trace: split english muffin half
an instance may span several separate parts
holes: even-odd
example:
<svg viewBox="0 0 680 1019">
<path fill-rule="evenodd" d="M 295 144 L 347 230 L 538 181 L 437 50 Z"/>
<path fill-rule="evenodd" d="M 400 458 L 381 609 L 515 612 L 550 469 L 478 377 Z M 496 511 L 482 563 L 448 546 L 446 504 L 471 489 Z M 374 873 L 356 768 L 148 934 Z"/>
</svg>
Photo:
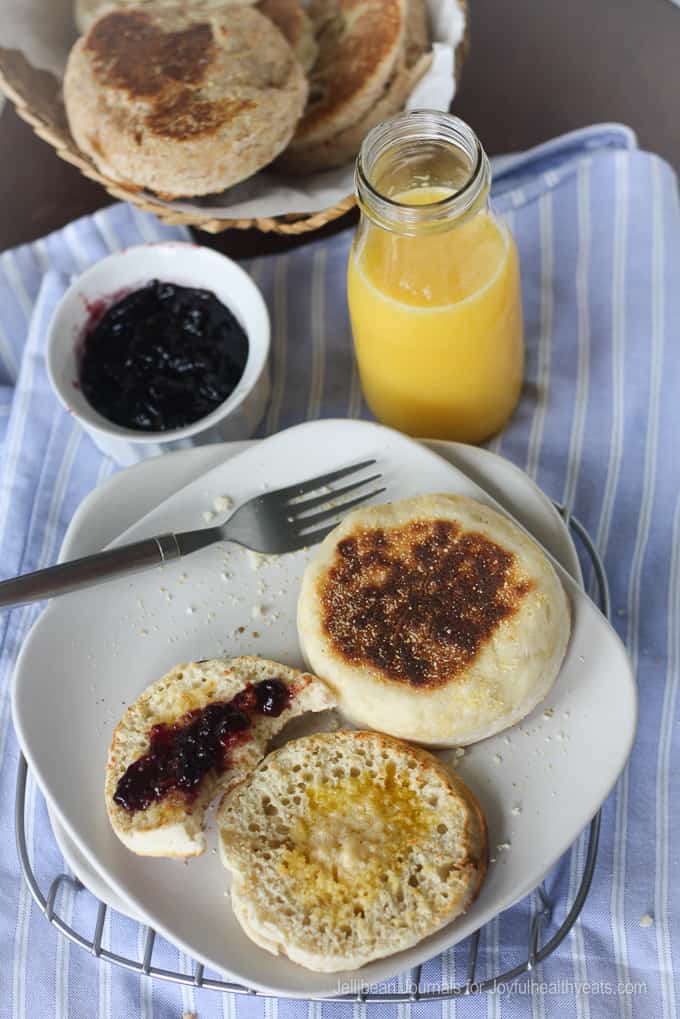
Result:
<svg viewBox="0 0 680 1019">
<path fill-rule="evenodd" d="M 467 910 L 478 895 L 487 870 L 487 829 L 479 803 L 461 779 L 430 754 L 382 734 L 370 732 L 339 732 L 314 735 L 290 742 L 267 757 L 248 779 L 225 796 L 218 811 L 221 858 L 233 877 L 231 895 L 234 912 L 245 933 L 262 948 L 318 972 L 356 969 L 372 960 L 409 948 Z"/>
<path fill-rule="evenodd" d="M 77 144 L 106 176 L 170 197 L 195 196 L 221 191 L 248 177 L 273 160 L 285 148 L 305 107 L 308 89 L 305 75 L 288 42 L 274 24 L 251 6 L 195 7 L 152 0 L 137 7 L 108 10 L 71 49 L 64 79 L 64 97 L 70 129 Z"/>
<path fill-rule="evenodd" d="M 476 742 L 520 721 L 548 694 L 559 672 L 570 635 L 570 608 L 566 593 L 548 556 L 514 522 L 480 502 L 460 496 L 432 495 L 361 509 L 349 514 L 324 540 L 304 574 L 298 606 L 298 632 L 306 662 L 336 693 L 341 711 L 355 723 L 428 745 L 452 746 Z"/>
<path fill-rule="evenodd" d="M 145 690 L 127 710 L 114 732 L 108 756 L 105 789 L 106 808 L 114 831 L 127 848 L 139 855 L 182 858 L 200 855 L 205 851 L 204 819 L 207 808 L 215 798 L 242 781 L 266 754 L 269 742 L 289 721 L 307 712 L 319 712 L 334 707 L 335 701 L 327 687 L 313 675 L 264 659 L 248 657 L 181 664 Z"/>
</svg>

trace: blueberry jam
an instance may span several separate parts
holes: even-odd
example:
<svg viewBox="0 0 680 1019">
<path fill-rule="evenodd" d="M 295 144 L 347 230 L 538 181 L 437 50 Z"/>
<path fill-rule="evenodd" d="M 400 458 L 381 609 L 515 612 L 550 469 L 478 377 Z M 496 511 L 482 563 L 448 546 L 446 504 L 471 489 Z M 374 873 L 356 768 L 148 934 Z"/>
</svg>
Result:
<svg viewBox="0 0 680 1019">
<path fill-rule="evenodd" d="M 248 337 L 230 310 L 209 291 L 154 280 L 148 285 L 127 295 L 113 304 L 86 334 L 80 372 L 80 385 L 85 396 L 95 409 L 110 421 L 130 429 L 161 432 L 186 426 L 209 414 L 230 396 L 243 375 L 248 354 Z"/>
<path fill-rule="evenodd" d="M 289 688 L 279 680 L 264 680 L 254 686 L 257 710 L 262 714 L 278 718 L 289 702 Z"/>
<path fill-rule="evenodd" d="M 229 767 L 229 753 L 232 748 L 250 739 L 253 717 L 258 714 L 278 718 L 291 702 L 292 691 L 282 680 L 272 679 L 248 685 L 229 702 L 217 701 L 187 713 L 171 725 L 160 723 L 149 731 L 150 748 L 147 753 L 129 766 L 119 781 L 114 796 L 115 803 L 131 812 L 142 810 L 172 792 L 182 792 L 189 801 L 194 798 L 204 777 L 211 771 L 221 774 Z"/>
</svg>

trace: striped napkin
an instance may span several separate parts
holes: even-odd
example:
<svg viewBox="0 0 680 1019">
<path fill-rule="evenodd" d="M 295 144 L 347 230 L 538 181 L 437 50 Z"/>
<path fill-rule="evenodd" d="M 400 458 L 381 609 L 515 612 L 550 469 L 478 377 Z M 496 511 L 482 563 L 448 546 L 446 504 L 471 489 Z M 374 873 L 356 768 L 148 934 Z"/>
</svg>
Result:
<svg viewBox="0 0 680 1019">
<path fill-rule="evenodd" d="M 680 954 L 680 813 L 671 806 L 671 774 L 680 768 L 680 722 L 676 697 L 680 674 L 680 215 L 675 175 L 659 158 L 639 151 L 631 131 L 614 124 L 577 132 L 496 164 L 495 203 L 511 224 L 521 253 L 528 354 L 525 389 L 514 419 L 490 447 L 526 470 L 551 497 L 567 503 L 586 524 L 606 562 L 612 590 L 615 626 L 629 649 L 640 684 L 640 728 L 629 766 L 604 807 L 601 847 L 591 893 L 573 932 L 542 966 L 493 994 L 446 1003 L 411 1006 L 368 1006 L 381 1019 L 472 1017 L 676 1017 L 677 1005 L 672 956 Z M 38 242 L 0 255 L 0 560 L 4 576 L 53 563 L 66 527 L 84 496 L 115 470 L 53 398 L 46 378 L 43 351 L 46 324 L 69 276 L 108 252 L 135 242 L 185 236 L 119 204 Z M 20 644 L 39 610 L 31 606 L 0 616 L 0 947 L 0 1019 L 101 1019 L 129 1017 L 172 1019 L 194 1011 L 200 1019 L 308 1019 L 364 1016 L 367 1007 L 221 995 L 155 982 L 101 964 L 60 937 L 38 912 L 21 880 L 13 842 L 13 802 L 18 753 L 9 717 L 8 682 Z M 273 396 L 260 432 L 264 435 L 305 418 L 366 415 L 352 358 L 343 277 L 351 238 L 345 233 L 283 255 L 245 263 L 267 298 L 273 321 Z M 486 926 L 480 941 L 479 977 L 504 971 L 522 958 L 537 903 L 533 895 Z M 40 793 L 28 782 L 26 839 L 43 888 L 63 867 Z M 546 881 L 559 924 L 580 880 L 585 845 L 581 839 Z M 141 953 L 143 934 L 135 922 L 109 912 L 103 944 L 122 955 Z M 431 989 L 466 979 L 464 945 L 429 962 L 422 976 Z M 93 931 L 96 906 L 90 894 L 65 889 L 56 906 L 78 930 Z M 153 961 L 172 970 L 188 963 L 173 946 L 160 942 Z"/>
</svg>

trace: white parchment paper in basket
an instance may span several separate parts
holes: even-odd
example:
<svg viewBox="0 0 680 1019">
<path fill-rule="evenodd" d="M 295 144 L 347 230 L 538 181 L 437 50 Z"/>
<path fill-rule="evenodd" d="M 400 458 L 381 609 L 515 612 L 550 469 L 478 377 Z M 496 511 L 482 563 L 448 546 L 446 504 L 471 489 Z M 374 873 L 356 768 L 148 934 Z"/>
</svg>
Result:
<svg viewBox="0 0 680 1019">
<path fill-rule="evenodd" d="M 341 168 L 298 178 L 286 177 L 272 170 L 266 170 L 220 195 L 168 203 L 172 207 L 214 214 L 220 218 L 242 218 L 276 216 L 291 213 L 314 213 L 335 205 L 353 192 L 353 168 L 350 164 Z M 0 0 L 0 46 L 20 50 L 34 67 L 51 71 L 61 79 L 70 48 L 76 37 L 71 0 Z M 433 61 L 430 69 L 413 91 L 407 104 L 408 108 L 448 109 L 455 92 L 455 49 L 463 37 L 465 26 L 464 13 L 458 0 L 427 0 L 433 41 Z"/>
</svg>

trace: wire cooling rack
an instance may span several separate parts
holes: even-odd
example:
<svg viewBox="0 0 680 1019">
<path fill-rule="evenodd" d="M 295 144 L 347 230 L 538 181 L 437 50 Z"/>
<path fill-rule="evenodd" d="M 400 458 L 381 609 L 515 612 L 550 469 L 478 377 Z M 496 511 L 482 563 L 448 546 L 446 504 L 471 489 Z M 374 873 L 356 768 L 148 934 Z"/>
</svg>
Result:
<svg viewBox="0 0 680 1019">
<path fill-rule="evenodd" d="M 599 811 L 590 823 L 587 849 L 581 881 L 571 905 L 565 904 L 566 913 L 561 923 L 550 936 L 549 931 L 559 903 L 552 902 L 543 883 L 536 889 L 539 904 L 530 926 L 526 957 L 504 972 L 480 981 L 475 980 L 481 928 L 468 938 L 468 955 L 465 983 L 436 990 L 421 990 L 421 967 L 416 967 L 405 979 L 409 990 L 389 992 L 361 992 L 328 996 L 316 996 L 317 1000 L 377 1003 L 409 1003 L 444 1000 L 488 991 L 515 980 L 551 955 L 571 930 L 585 903 L 591 884 L 597 856 L 601 817 Z M 36 903 L 47 919 L 63 936 L 104 962 L 163 981 L 210 990 L 247 995 L 267 996 L 262 992 L 236 983 L 205 977 L 203 964 L 193 961 L 188 972 L 171 971 L 154 965 L 153 958 L 157 937 L 153 928 L 147 926 L 141 958 L 134 959 L 119 955 L 103 947 L 102 940 L 108 906 L 100 900 L 93 933 L 83 933 L 73 928 L 56 910 L 57 895 L 64 884 L 83 894 L 91 894 L 76 877 L 63 873 L 53 879 L 45 895 L 32 869 L 27 850 L 25 826 L 25 805 L 28 770 L 25 760 L 21 755 L 18 771 L 16 797 L 16 841 L 23 876 Z M 610 618 L 610 597 L 604 565 L 585 527 L 562 506 L 555 505 L 572 533 L 577 537 L 593 567 L 599 604 L 606 617 Z"/>
</svg>

